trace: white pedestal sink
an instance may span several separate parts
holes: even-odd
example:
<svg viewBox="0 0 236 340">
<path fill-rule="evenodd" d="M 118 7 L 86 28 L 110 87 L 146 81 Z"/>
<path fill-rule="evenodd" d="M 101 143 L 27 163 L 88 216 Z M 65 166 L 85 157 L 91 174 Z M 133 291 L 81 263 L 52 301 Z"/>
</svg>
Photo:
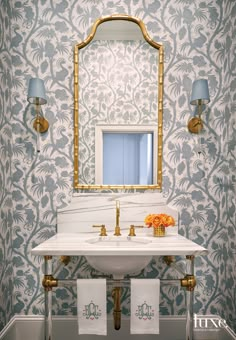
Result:
<svg viewBox="0 0 236 340">
<path fill-rule="evenodd" d="M 103 273 L 110 274 L 112 275 L 114 279 L 122 279 L 125 275 L 138 273 L 144 268 L 148 265 L 152 258 L 153 257 L 149 255 L 143 256 L 107 255 L 109 256 L 85 256 L 89 264 L 95 269 Z M 117 249 L 118 250 L 126 248 L 139 248 L 146 245 L 152 241 L 143 238 L 137 237 L 126 237 L 116 236 L 108 237 L 104 237 L 99 237 L 88 239 L 86 242 L 90 244 L 96 245 L 97 247 Z"/>
</svg>

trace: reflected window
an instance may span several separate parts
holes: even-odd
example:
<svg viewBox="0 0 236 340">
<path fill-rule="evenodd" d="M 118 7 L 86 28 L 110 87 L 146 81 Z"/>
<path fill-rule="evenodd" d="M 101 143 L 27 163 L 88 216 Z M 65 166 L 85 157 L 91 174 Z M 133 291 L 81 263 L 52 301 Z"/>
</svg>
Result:
<svg viewBox="0 0 236 340">
<path fill-rule="evenodd" d="M 121 185 L 149 185 L 153 184 L 153 133 L 111 133 L 103 132 L 103 184 L 112 185 L 116 184 Z"/>
</svg>

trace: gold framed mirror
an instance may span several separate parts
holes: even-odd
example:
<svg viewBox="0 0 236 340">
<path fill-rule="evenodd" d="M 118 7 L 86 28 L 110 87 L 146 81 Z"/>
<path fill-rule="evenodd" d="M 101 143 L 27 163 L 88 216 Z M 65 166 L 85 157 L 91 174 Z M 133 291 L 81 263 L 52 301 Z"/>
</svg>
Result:
<svg viewBox="0 0 236 340">
<path fill-rule="evenodd" d="M 74 188 L 83 190 L 132 189 L 162 189 L 162 158 L 163 136 L 162 132 L 163 118 L 163 86 L 164 52 L 163 46 L 150 38 L 144 24 L 139 18 L 127 15 L 114 14 L 114 15 L 101 17 L 93 24 L 91 32 L 85 40 L 75 45 L 74 50 Z M 95 136 L 95 130 L 101 125 L 106 125 L 108 130 L 114 131 L 116 126 L 119 125 L 119 133 L 124 126 L 124 134 L 128 130 L 129 134 L 140 130 L 144 131 L 146 126 L 154 128 L 152 151 L 152 173 L 150 182 L 135 182 L 131 184 L 125 180 L 122 184 L 114 183 L 104 184 L 105 180 L 100 183 L 96 183 L 95 176 L 95 158 L 98 159 L 97 142 Z M 111 37 L 107 38 L 106 24 L 116 23 L 114 31 L 109 25 L 108 31 Z M 132 55 L 132 66 L 126 58 L 128 54 Z M 127 155 L 121 157 L 130 159 L 131 152 Z M 132 93 L 132 101 L 128 94 L 130 88 Z M 100 168 L 106 168 L 108 164 L 103 164 Z M 131 168 L 126 163 L 123 168 Z M 145 75 L 145 80 L 141 79 L 141 75 Z M 147 60 L 152 63 L 147 66 Z"/>
</svg>

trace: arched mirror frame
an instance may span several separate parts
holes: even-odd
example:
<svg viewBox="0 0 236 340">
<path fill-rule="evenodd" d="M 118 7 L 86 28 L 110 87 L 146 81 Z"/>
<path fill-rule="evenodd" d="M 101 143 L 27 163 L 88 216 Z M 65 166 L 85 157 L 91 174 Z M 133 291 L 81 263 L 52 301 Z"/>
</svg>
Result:
<svg viewBox="0 0 236 340">
<path fill-rule="evenodd" d="M 163 45 L 152 40 L 148 34 L 144 23 L 137 17 L 127 15 L 113 14 L 115 15 L 105 16 L 96 20 L 92 27 L 91 33 L 89 35 L 85 40 L 75 45 L 74 50 L 74 189 L 91 190 L 95 190 L 99 189 L 104 190 L 111 189 L 139 189 L 143 190 L 152 189 L 152 190 L 157 189 L 161 190 L 162 186 L 162 158 L 163 136 L 162 130 L 163 124 L 163 82 L 164 60 L 164 50 Z M 153 47 L 159 50 L 158 77 L 158 98 L 157 127 L 158 131 L 157 166 L 157 183 L 150 185 L 114 185 L 80 184 L 79 181 L 79 51 L 90 43 L 94 37 L 98 26 L 107 21 L 111 21 L 113 20 L 120 20 L 131 21 L 137 24 L 140 28 L 144 39 Z"/>
</svg>

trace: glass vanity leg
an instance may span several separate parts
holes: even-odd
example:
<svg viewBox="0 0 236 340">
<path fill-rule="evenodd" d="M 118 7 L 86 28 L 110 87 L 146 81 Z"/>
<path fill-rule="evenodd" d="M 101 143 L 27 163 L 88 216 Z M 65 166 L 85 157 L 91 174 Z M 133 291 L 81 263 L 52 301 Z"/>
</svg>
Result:
<svg viewBox="0 0 236 340">
<path fill-rule="evenodd" d="M 52 340 L 52 290 L 48 291 L 45 290 L 45 340 Z"/>
<path fill-rule="evenodd" d="M 187 308 L 186 317 L 186 340 L 193 340 L 193 291 L 188 291 L 187 289 L 186 294 L 186 310 Z"/>
<path fill-rule="evenodd" d="M 44 277 L 43 284 L 45 292 L 45 322 L 44 335 L 45 333 L 44 339 L 47 340 L 52 340 L 52 286 L 51 288 L 49 284 L 48 286 L 48 279 L 49 281 L 52 275 L 52 256 L 46 256 L 44 257 L 45 263 L 45 268 L 44 272 L 45 276 Z"/>
<path fill-rule="evenodd" d="M 193 340 L 193 310 L 194 292 L 194 288 L 196 284 L 196 281 L 194 275 L 194 256 L 192 255 L 188 255 L 190 256 L 186 256 L 186 274 L 187 272 L 186 278 L 188 282 L 186 289 L 186 340 Z"/>
</svg>

